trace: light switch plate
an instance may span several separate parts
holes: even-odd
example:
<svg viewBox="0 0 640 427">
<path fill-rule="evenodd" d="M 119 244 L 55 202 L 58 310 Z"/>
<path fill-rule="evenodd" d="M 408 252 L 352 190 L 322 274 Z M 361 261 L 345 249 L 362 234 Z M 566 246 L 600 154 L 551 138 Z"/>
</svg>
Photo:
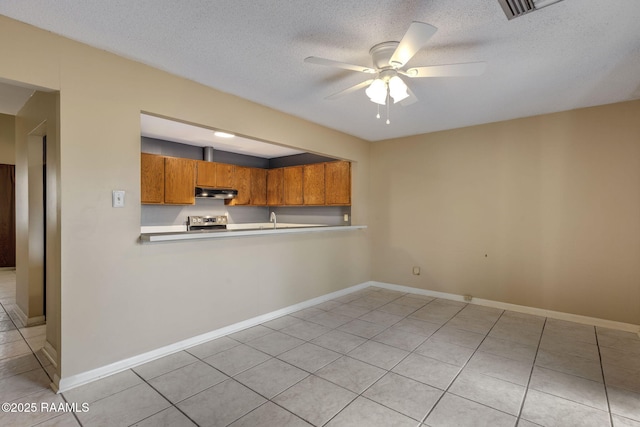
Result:
<svg viewBox="0 0 640 427">
<path fill-rule="evenodd" d="M 120 208 L 124 207 L 125 191 L 123 190 L 113 190 L 112 195 L 112 207 L 116 208 Z"/>
</svg>

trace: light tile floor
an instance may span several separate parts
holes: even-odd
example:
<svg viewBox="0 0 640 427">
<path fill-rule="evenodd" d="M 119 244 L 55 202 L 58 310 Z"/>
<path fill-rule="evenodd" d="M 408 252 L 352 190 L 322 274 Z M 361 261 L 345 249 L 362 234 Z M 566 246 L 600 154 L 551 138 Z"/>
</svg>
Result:
<svg viewBox="0 0 640 427">
<path fill-rule="evenodd" d="M 194 426 L 386 426 L 589 426 L 640 427 L 640 339 L 636 334 L 376 288 L 368 288 L 171 355 L 55 396 L 46 389 L 48 379 L 41 366 L 17 361 L 21 357 L 36 359 L 23 348 L 2 347 L 2 376 L 0 392 L 1 401 L 89 403 L 90 411 L 71 414 L 0 414 L 0 425 L 23 426 Z M 8 323 L 0 345 L 27 339 L 24 332 L 16 339 L 15 330 Z M 11 297 L 3 293 L 0 302 L 11 304 Z"/>
</svg>

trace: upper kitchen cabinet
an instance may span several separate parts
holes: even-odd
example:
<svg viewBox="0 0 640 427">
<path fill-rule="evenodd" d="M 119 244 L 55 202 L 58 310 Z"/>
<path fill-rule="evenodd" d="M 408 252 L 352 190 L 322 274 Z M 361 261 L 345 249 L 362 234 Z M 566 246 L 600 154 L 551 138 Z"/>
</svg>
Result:
<svg viewBox="0 0 640 427">
<path fill-rule="evenodd" d="M 233 176 L 234 166 L 230 164 L 212 162 L 208 161 L 201 161 L 199 160 L 195 162 L 197 167 L 196 182 L 197 186 L 216 188 L 232 188 L 233 184 Z"/>
<path fill-rule="evenodd" d="M 188 159 L 169 157 L 165 157 L 165 162 L 164 179 L 165 191 L 164 204 L 195 204 L 195 161 Z"/>
<path fill-rule="evenodd" d="M 251 201 L 251 168 L 239 166 L 234 166 L 232 187 L 238 191 L 238 195 L 235 199 L 225 200 L 225 203 L 232 206 L 239 205 L 249 205 Z"/>
<path fill-rule="evenodd" d="M 279 168 L 275 169 L 271 169 L 267 170 L 267 205 L 272 206 L 278 206 L 284 204 L 284 192 L 283 185 L 284 187 L 283 174 L 283 168 Z"/>
<path fill-rule="evenodd" d="M 225 200 L 225 204 L 232 206 L 244 205 L 259 206 L 267 206 L 267 186 L 266 188 L 267 173 L 266 169 L 236 166 L 234 167 L 232 187 L 238 191 L 238 195 L 235 199 Z"/>
<path fill-rule="evenodd" d="M 284 205 L 303 205 L 303 166 L 295 166 L 293 167 L 286 167 L 283 171 L 283 199 Z"/>
<path fill-rule="evenodd" d="M 164 157 L 159 155 L 141 153 L 141 203 L 146 204 L 163 204 L 165 195 L 164 179 L 165 169 Z"/>
<path fill-rule="evenodd" d="M 233 188 L 234 170 L 234 166 L 230 164 L 222 163 L 216 163 L 216 188 Z"/>
<path fill-rule="evenodd" d="M 196 175 L 196 185 L 203 187 L 216 187 L 216 169 L 217 171 L 216 163 L 212 162 L 204 161 L 196 161 L 197 172 Z"/>
<path fill-rule="evenodd" d="M 325 163 L 326 205 L 351 205 L 351 163 L 346 161 L 337 161 L 333 162 Z"/>
<path fill-rule="evenodd" d="M 250 173 L 250 204 L 253 205 L 263 206 L 267 205 L 267 170 L 258 168 L 251 168 Z"/>
<path fill-rule="evenodd" d="M 325 163 L 316 163 L 318 164 L 303 165 L 303 205 L 325 205 Z"/>
</svg>

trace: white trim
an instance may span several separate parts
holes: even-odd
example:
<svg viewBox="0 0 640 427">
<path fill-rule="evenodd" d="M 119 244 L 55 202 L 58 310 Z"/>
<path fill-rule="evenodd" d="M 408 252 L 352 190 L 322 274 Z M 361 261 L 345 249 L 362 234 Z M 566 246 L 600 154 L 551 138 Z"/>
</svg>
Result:
<svg viewBox="0 0 640 427">
<path fill-rule="evenodd" d="M 348 294 L 371 286 L 371 282 L 366 282 L 318 297 L 278 310 L 243 321 L 163 347 L 95 369 L 59 379 L 56 392 L 60 393 L 102 378 L 140 365 L 197 345 L 265 322 Z"/>
<path fill-rule="evenodd" d="M 46 320 L 45 316 L 38 316 L 30 318 L 23 312 L 16 303 L 13 308 L 13 312 L 16 316 L 18 321 L 20 322 L 22 327 L 28 327 L 40 325 L 45 324 Z"/>
<path fill-rule="evenodd" d="M 46 358 L 50 361 L 53 366 L 57 368 L 57 352 L 55 348 L 47 341 L 45 341 L 44 348 L 43 346 L 42 351 Z"/>
<path fill-rule="evenodd" d="M 57 389 L 53 383 L 52 388 L 58 393 L 65 392 L 71 389 L 99 379 L 140 365 L 194 346 L 274 319 L 368 287 L 376 287 L 409 293 L 465 302 L 464 296 L 374 281 L 368 281 L 278 310 L 243 321 L 200 335 L 95 369 L 60 379 L 57 378 Z M 636 325 L 577 315 L 530 307 L 488 300 L 474 298 L 468 303 L 485 306 L 579 323 L 628 331 L 640 334 L 640 325 Z"/>
<path fill-rule="evenodd" d="M 452 300 L 465 302 L 478 305 L 540 316 L 595 326 L 621 330 L 636 333 L 640 336 L 640 325 L 626 323 L 597 318 L 531 307 L 489 300 L 474 298 L 470 301 L 465 301 L 464 296 L 409 287 L 405 286 L 373 281 L 369 283 L 373 286 L 410 293 Z"/>
</svg>

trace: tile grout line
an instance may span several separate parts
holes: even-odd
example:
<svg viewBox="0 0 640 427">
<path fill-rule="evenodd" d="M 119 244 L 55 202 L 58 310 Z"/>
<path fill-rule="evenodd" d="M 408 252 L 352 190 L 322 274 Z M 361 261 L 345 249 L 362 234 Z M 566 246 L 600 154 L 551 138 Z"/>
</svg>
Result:
<svg viewBox="0 0 640 427">
<path fill-rule="evenodd" d="M 242 342 L 235 340 L 241 345 L 243 344 L 248 346 L 269 356 L 271 358 L 257 365 L 239 372 L 233 376 L 228 376 L 235 381 L 251 390 L 260 396 L 267 400 L 262 404 L 248 412 L 249 413 L 244 414 L 237 419 L 232 422 L 234 422 L 265 405 L 270 402 L 275 405 L 281 408 L 291 414 L 297 418 L 304 420 L 306 422 L 303 418 L 284 407 L 278 404 L 277 402 L 273 401 L 274 398 L 285 392 L 310 376 L 315 374 L 314 372 L 310 372 L 289 363 L 277 357 L 288 351 L 294 350 L 294 349 L 299 347 L 307 343 L 315 345 L 311 341 L 316 338 L 315 336 L 313 339 L 309 340 L 302 339 L 303 343 L 296 346 L 290 349 L 289 349 L 284 352 L 274 356 L 254 347 L 249 344 L 250 340 L 246 342 Z M 275 359 L 283 363 L 285 363 L 310 374 L 300 380 L 281 391 L 277 394 L 271 398 L 268 398 L 257 391 L 252 389 L 252 388 L 245 385 L 236 379 L 235 380 L 235 376 L 240 375 L 240 374 L 263 364 L 272 359 Z M 261 325 L 275 332 L 279 332 L 288 336 L 299 339 L 301 339 L 282 331 L 283 328 L 279 330 L 273 329 L 261 323 Z M 327 422 L 327 423 L 350 405 L 352 404 L 355 399 L 361 395 L 360 394 L 350 402 L 330 419 Z M 305 318 L 301 318 L 293 316 L 301 322 L 305 321 L 318 325 L 327 327 L 327 326 L 316 323 L 310 320 Z M 339 326 L 335 328 L 331 328 L 326 332 L 320 336 L 335 330 L 339 330 Z M 189 353 L 201 361 L 208 364 L 210 366 L 215 369 L 217 369 L 203 360 L 193 354 Z M 345 388 L 321 377 L 317 377 L 326 381 L 339 387 Z M 343 354 L 338 352 L 335 352 L 341 355 L 338 359 L 342 357 L 347 356 L 347 354 Z M 332 310 L 322 310 L 326 313 L 330 312 Z M 381 333 L 388 329 L 388 327 L 379 333 Z M 353 321 L 360 318 L 352 318 Z M 376 310 L 377 309 L 369 310 L 369 312 Z M 351 350 L 352 351 L 360 346 L 358 346 Z M 349 303 L 340 303 L 343 305 Z M 234 339 L 228 336 L 227 336 L 229 339 Z M 261 337 L 257 337 L 253 339 L 257 339 Z M 371 339 L 367 339 L 368 342 Z M 370 364 L 368 365 L 376 367 Z M 372 323 L 371 321 L 367 323 Z M 318 347 L 325 348 L 320 346 Z M 225 373 L 221 371 L 223 374 Z M 202 392 L 197 393 L 197 394 L 201 393 Z M 382 304 L 385 305 L 387 304 Z M 365 337 L 360 337 L 363 338 Z M 326 365 L 331 363 L 331 362 Z M 362 362 L 365 363 L 367 362 Z M 318 368 L 321 369 L 323 368 Z"/>
<path fill-rule="evenodd" d="M 594 330 L 598 352 L 599 359 L 603 382 L 604 390 L 607 403 L 608 413 L 611 426 L 614 426 L 613 419 L 613 414 L 611 408 L 606 378 L 604 371 L 604 366 L 598 336 L 597 329 L 594 325 Z"/>
<path fill-rule="evenodd" d="M 357 393 L 357 396 L 353 399 L 343 408 L 339 411 L 323 424 L 324 425 L 328 424 L 332 420 L 348 407 L 353 404 L 353 403 L 358 397 L 362 397 L 368 400 L 372 400 L 363 395 L 366 391 L 374 385 L 394 368 L 388 370 L 379 367 L 370 363 L 351 357 L 352 358 L 368 365 L 376 368 L 385 370 L 387 372 L 382 375 L 379 379 L 375 381 L 366 388 L 360 393 Z M 314 372 L 310 372 L 292 365 L 297 368 L 309 373 L 309 375 L 301 380 L 290 386 L 286 389 L 277 394 L 274 398 L 278 396 L 297 384 L 310 376 L 315 376 L 336 386 L 342 388 L 355 394 L 353 391 L 349 390 L 342 386 L 322 377 L 317 376 Z M 352 335 L 365 339 L 366 341 L 350 350 L 350 352 L 360 347 L 370 341 L 376 336 L 384 332 L 392 327 L 396 323 L 394 323 L 381 331 L 377 334 L 370 338 L 367 338 L 353 334 Z M 363 316 L 371 312 L 379 309 L 379 308 L 391 303 L 396 300 L 402 297 L 411 294 L 405 293 L 396 298 L 387 302 L 379 307 L 369 310 L 368 312 L 363 314 Z M 401 318 L 405 319 L 412 314 L 432 302 L 436 300 L 435 298 L 418 308 L 417 307 L 414 311 Z M 374 403 L 378 404 L 403 416 L 410 418 L 414 420 L 413 418 L 409 417 L 405 414 L 401 413 L 394 409 L 387 406 L 374 401 Z M 297 417 L 302 419 L 301 417 L 292 412 L 270 399 L 267 400 Z M 413 352 L 409 352 L 409 353 L 398 362 L 393 366 L 395 367 Z M 339 327 L 332 328 L 324 333 L 326 334 L 332 331 L 339 331 Z M 343 357 L 349 357 L 348 353 L 342 354 L 344 353 L 335 352 L 341 355 L 337 360 Z M 363 320 L 358 317 L 356 318 L 352 318 L 352 320 L 360 320 L 364 321 L 368 323 L 376 324 L 376 323 Z M 318 324 L 308 319 L 298 318 L 302 321 L 307 321 L 316 324 Z M 281 359 L 276 356 L 271 356 L 285 363 L 289 363 Z M 314 339 L 306 341 L 305 339 L 305 343 L 316 345 L 311 342 Z M 328 364 L 318 369 L 319 370 L 333 362 L 329 362 Z M 326 314 L 332 310 L 325 310 Z M 419 427 L 421 421 L 418 421 L 418 427 Z M 325 347 L 319 346 L 319 347 L 327 349 Z M 348 332 L 341 331 L 343 332 L 348 334 Z M 289 335 L 285 332 L 281 332 L 283 333 Z M 425 337 L 425 342 L 427 338 L 429 337 Z M 350 304 L 348 303 L 342 303 L 345 304 Z M 317 336 L 313 339 L 318 338 Z M 304 345 L 303 343 L 299 346 Z M 253 410 L 258 409 L 257 407 Z M 325 326 L 324 324 L 320 326 Z M 320 336 L 324 335 L 322 333 Z M 384 344 L 383 342 L 379 344 Z M 294 347 L 296 348 L 300 346 Z M 332 351 L 334 350 L 328 349 Z M 389 313 L 392 314 L 394 313 Z M 397 323 L 400 321 L 396 322 Z M 393 347 L 396 348 L 398 347 Z"/>
<path fill-rule="evenodd" d="M 232 376 L 227 374 L 194 354 L 188 352 L 188 349 L 182 350 L 189 354 L 197 359 L 197 361 L 204 363 L 214 369 L 220 372 L 228 378 L 203 390 L 202 390 L 195 394 L 184 399 L 185 400 L 193 397 L 220 384 L 225 381 L 230 379 L 238 383 L 247 388 L 253 392 L 267 400 L 250 411 L 242 415 L 238 418 L 233 421 L 230 424 L 251 413 L 270 402 L 274 404 L 298 418 L 303 419 L 294 413 L 272 401 L 273 398 L 270 399 L 248 386 L 244 384 L 234 377 L 263 364 L 271 360 L 275 359 L 284 363 L 290 364 L 278 358 L 253 347 L 249 346 L 246 342 L 242 342 L 230 337 L 228 334 L 224 336 L 238 343 L 239 344 L 226 350 L 234 348 L 240 345 L 246 345 L 253 349 L 262 353 L 270 357 L 270 358 L 252 367 L 239 372 Z M 169 401 L 172 405 L 198 426 L 198 424 L 179 408 L 176 405 Z M 295 383 L 283 390 L 274 397 L 282 393 L 290 388 L 294 386 L 308 377 L 308 376 Z M 206 358 L 211 357 L 226 351 L 225 349 L 221 351 L 205 357 Z M 183 367 L 168 371 L 173 372 Z M 304 343 L 291 349 L 292 350 L 304 344 Z M 272 330 L 275 332 L 279 332 L 278 330 Z M 253 339 L 257 339 L 261 337 L 257 337 Z M 164 398 L 168 400 L 165 396 L 163 395 Z M 150 384 L 149 384 L 152 388 L 154 387 Z M 266 326 L 264 326 L 267 328 L 272 329 Z M 298 369 L 302 369 L 297 367 L 296 367 Z M 158 393 L 163 394 L 158 391 Z M 259 324 L 263 326 L 263 324 Z M 252 340 L 246 341 L 248 342 Z M 143 379 L 143 381 L 147 381 Z"/>
<path fill-rule="evenodd" d="M 523 409 L 529 389 L 530 382 L 536 365 L 535 363 L 540 349 L 540 346 L 546 325 L 547 321 L 547 317 L 545 317 L 543 325 L 538 342 L 536 349 L 536 353 L 534 358 L 529 376 L 525 390 L 519 410 L 517 418 L 517 424 L 521 419 Z"/>
<path fill-rule="evenodd" d="M 80 420 L 78 416 L 76 411 L 71 411 L 71 413 L 77 422 L 80 427 L 83 427 L 83 425 Z M 64 395 L 65 394 L 61 393 L 60 394 L 65 403 L 70 403 Z"/>
<path fill-rule="evenodd" d="M 292 412 L 286 408 L 278 404 L 277 402 L 273 401 L 273 399 L 290 389 L 296 385 L 303 381 L 310 376 L 314 375 L 315 377 L 315 372 L 310 372 L 304 369 L 300 368 L 285 361 L 277 357 L 282 354 L 295 349 L 307 343 L 315 345 L 316 344 L 311 343 L 312 340 L 319 337 L 315 337 L 310 340 L 306 340 L 302 339 L 303 343 L 281 353 L 275 356 L 265 353 L 271 358 L 255 366 L 259 366 L 270 360 L 275 359 L 281 362 L 285 363 L 303 371 L 309 374 L 300 380 L 291 385 L 277 394 L 270 399 L 249 387 L 243 384 L 234 378 L 236 376 L 230 377 L 230 378 L 248 388 L 262 397 L 266 399 L 266 402 L 253 409 L 247 413 L 242 415 L 237 419 L 232 422 L 234 422 L 247 415 L 253 412 L 264 405 L 269 402 L 281 408 L 294 416 L 307 422 L 307 421 L 298 415 Z M 360 395 L 359 395 L 351 401 L 343 408 L 326 422 L 325 424 L 331 421 L 336 416 L 345 409 L 353 403 Z M 301 318 L 294 316 L 292 316 L 302 322 L 304 321 L 312 323 L 318 325 L 327 327 L 328 326 L 318 324 L 310 320 L 305 318 Z M 299 339 L 299 338 L 281 331 L 287 327 L 278 330 L 274 330 L 275 332 L 279 332 L 288 336 Z M 345 388 L 321 377 L 317 377 L 346 390 Z M 331 328 L 323 334 L 319 335 L 320 336 L 335 330 L 338 330 L 339 326 L 336 328 Z M 344 354 L 338 352 L 335 352 L 341 355 L 337 360 L 343 357 L 348 355 Z M 236 374 L 237 375 L 241 374 L 241 373 L 254 368 L 254 366 Z M 258 351 L 262 351 L 253 347 L 248 344 L 250 340 L 244 345 L 248 345 Z M 322 310 L 326 313 L 330 312 L 330 310 Z M 272 329 L 265 325 L 261 324 L 263 326 Z M 374 311 L 375 309 L 368 311 Z M 359 318 L 353 318 L 354 320 Z M 259 336 L 255 339 L 260 338 Z M 360 347 L 358 346 L 353 349 Z M 334 363 L 330 362 L 327 364 Z M 317 370 L 322 369 L 321 367 Z M 348 304 L 347 302 L 343 304 Z M 325 348 L 320 346 L 318 347 Z M 383 331 L 379 332 L 382 333 Z M 387 304 L 382 304 L 385 305 Z M 356 334 L 351 334 L 354 335 Z M 360 337 L 363 338 L 365 337 Z M 367 362 L 362 362 L 365 363 Z M 373 366 L 375 365 L 370 365 Z"/>
<path fill-rule="evenodd" d="M 48 372 L 43 365 L 40 359 L 36 354 L 33 349 L 24 336 L 18 327 L 13 318 L 8 312 L 5 307 L 4 304 L 0 303 L 0 306 L 7 315 L 14 326 L 16 330 L 29 349 L 31 353 L 36 360 L 40 367 L 44 372 L 47 377 L 52 382 L 53 380 L 50 376 Z M 82 425 L 75 411 L 71 411 L 72 416 L 73 416 L 81 427 Z M 61 397 L 65 403 L 69 403 L 65 396 L 60 392 Z M 26 372 L 30 372 L 39 368 L 34 369 Z M 57 416 L 50 419 L 50 420 L 59 417 Z M 14 278 L 14 288 L 15 286 L 15 276 Z M 44 324 L 46 327 L 46 322 Z M 49 421 L 46 420 L 42 422 Z M 63 414 L 58 415 L 62 416 Z"/>
<path fill-rule="evenodd" d="M 423 418 L 421 422 L 426 425 L 426 420 L 446 394 L 450 388 L 479 349 L 482 344 L 486 339 L 495 326 L 498 322 L 503 316 L 506 310 L 502 310 L 502 312 L 498 318 L 487 332 L 482 340 L 478 345 L 472 354 L 463 365 L 458 372 L 451 381 L 440 397 L 432 407 Z M 462 398 L 476 403 L 481 405 L 501 412 L 507 413 L 491 407 L 482 403 L 473 401 L 469 399 L 462 397 Z M 440 327 L 443 328 L 449 321 L 455 317 L 455 315 Z M 465 307 L 457 312 L 456 315 L 465 308 L 469 306 L 468 302 Z M 517 424 L 518 419 L 516 419 Z"/>
<path fill-rule="evenodd" d="M 344 407 L 323 424 L 324 426 L 331 422 L 336 417 L 355 402 L 360 397 L 371 401 L 410 419 L 415 420 L 407 415 L 400 412 L 383 404 L 379 403 L 367 398 L 364 393 L 376 384 L 389 373 L 395 367 L 408 357 L 413 352 L 407 352 L 409 353 L 405 356 L 392 367 L 388 370 L 364 361 L 351 357 L 352 359 L 357 360 L 368 365 L 376 368 L 385 370 L 387 372 L 359 393 L 355 393 L 348 389 L 325 378 L 319 377 L 320 378 L 346 390 L 350 391 L 355 394 L 358 395 L 353 399 Z M 369 342 L 376 336 L 386 331 L 396 324 L 405 319 L 412 314 L 434 301 L 436 300 L 434 299 L 426 303 L 426 304 L 407 315 L 397 322 L 387 327 L 371 338 L 359 337 L 367 340 L 349 351 L 351 352 Z M 408 293 L 404 293 L 393 300 L 389 301 L 381 306 L 370 311 L 374 311 L 404 296 L 409 295 Z M 342 357 L 349 357 L 348 353 L 341 356 Z M 420 427 L 421 423 L 419 420 L 417 427 Z M 429 338 L 426 336 L 425 341 Z M 333 329 L 337 331 L 337 328 Z M 355 319 L 360 319 L 359 317 Z M 380 343 L 386 345 L 388 344 Z M 396 348 L 398 347 L 390 346 Z M 368 322 L 371 323 L 376 323 L 372 322 Z M 364 315 L 369 313 L 365 313 Z"/>
<path fill-rule="evenodd" d="M 136 372 L 131 369 L 129 370 L 142 380 L 144 384 L 146 384 L 156 392 L 170 404 L 170 407 L 173 407 L 181 413 L 198 427 L 200 425 L 192 419 L 178 407 L 172 402 L 163 394 Z M 135 421 L 132 425 L 133 425 L 147 419 L 160 413 L 164 411 L 169 408 L 165 408 L 140 420 Z M 209 387 L 201 392 L 215 386 L 215 385 Z"/>
<path fill-rule="evenodd" d="M 8 313 L 6 309 L 2 303 L 0 303 L 0 307 L 1 305 L 3 310 L 7 314 L 15 329 L 21 337 L 22 341 L 26 344 L 29 349 L 31 354 L 33 355 L 40 367 L 44 372 L 51 383 L 53 380 L 45 368 L 40 359 L 29 343 L 26 338 L 20 330 L 14 320 L 12 316 Z M 43 325 L 46 326 L 46 321 Z M 25 325 L 24 328 L 28 328 Z M 40 324 L 36 326 L 41 326 Z M 36 368 L 32 370 L 39 369 Z M 25 372 L 30 372 L 29 370 Z M 46 336 L 46 331 L 45 334 Z M 15 356 L 18 357 L 20 356 Z"/>
</svg>

